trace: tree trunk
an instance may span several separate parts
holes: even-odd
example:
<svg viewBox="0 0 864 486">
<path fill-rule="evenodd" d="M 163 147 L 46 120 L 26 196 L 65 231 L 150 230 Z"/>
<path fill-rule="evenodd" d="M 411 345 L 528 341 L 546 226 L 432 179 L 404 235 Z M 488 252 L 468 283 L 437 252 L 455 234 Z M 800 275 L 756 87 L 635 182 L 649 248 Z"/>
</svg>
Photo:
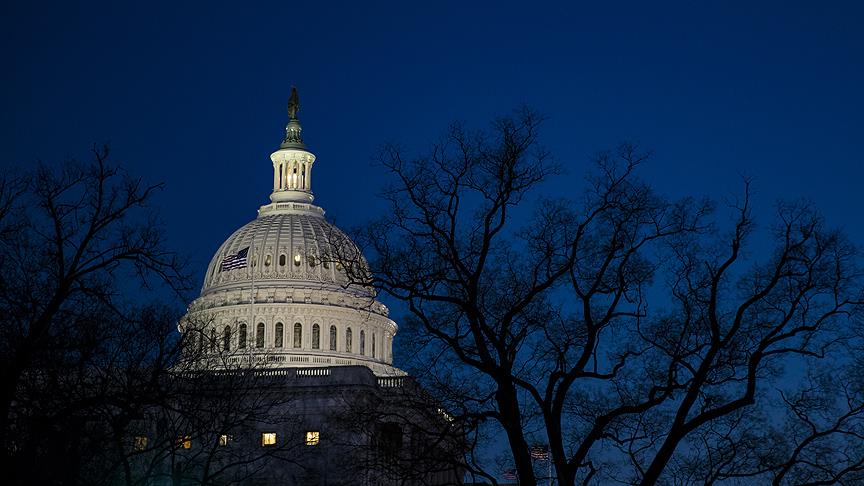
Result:
<svg viewBox="0 0 864 486">
<path fill-rule="evenodd" d="M 496 398 L 501 416 L 501 422 L 507 434 L 519 479 L 520 486 L 536 486 L 537 482 L 534 473 L 529 447 L 525 438 L 521 422 L 521 414 L 515 388 L 511 382 L 499 383 Z"/>
</svg>

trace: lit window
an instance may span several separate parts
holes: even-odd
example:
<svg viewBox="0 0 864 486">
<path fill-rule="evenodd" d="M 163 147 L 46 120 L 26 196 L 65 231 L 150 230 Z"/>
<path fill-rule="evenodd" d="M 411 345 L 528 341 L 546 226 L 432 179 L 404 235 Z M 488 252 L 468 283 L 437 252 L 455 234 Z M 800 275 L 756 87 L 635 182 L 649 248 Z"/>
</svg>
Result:
<svg viewBox="0 0 864 486">
<path fill-rule="evenodd" d="M 276 444 L 277 437 L 275 432 L 266 432 L 261 434 L 261 446 L 272 446 Z"/>
<path fill-rule="evenodd" d="M 320 441 L 320 431 L 307 431 L 305 435 L 305 445 L 310 446 L 317 446 Z"/>
<path fill-rule="evenodd" d="M 177 442 L 178 446 L 184 449 L 190 449 L 191 447 L 191 436 L 180 436 L 177 438 Z"/>
<path fill-rule="evenodd" d="M 295 254 L 294 257 L 294 265 L 296 266 L 300 266 L 301 262 L 301 255 L 299 254 Z"/>
<path fill-rule="evenodd" d="M 269 267 L 271 264 L 271 254 L 270 256 L 269 254 L 265 256 L 265 261 L 264 263 L 266 267 Z"/>
<path fill-rule="evenodd" d="M 219 436 L 219 446 L 223 447 L 228 445 L 231 440 L 230 436 L 226 434 L 223 434 Z"/>
<path fill-rule="evenodd" d="M 135 436 L 133 441 L 134 449 L 137 451 L 142 451 L 146 449 L 148 445 L 148 437 L 144 436 Z"/>
</svg>

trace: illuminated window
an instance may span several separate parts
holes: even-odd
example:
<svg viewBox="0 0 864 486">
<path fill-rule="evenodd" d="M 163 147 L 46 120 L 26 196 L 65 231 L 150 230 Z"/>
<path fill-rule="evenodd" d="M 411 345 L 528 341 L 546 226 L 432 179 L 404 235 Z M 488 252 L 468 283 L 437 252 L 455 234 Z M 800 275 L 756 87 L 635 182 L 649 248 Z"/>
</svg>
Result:
<svg viewBox="0 0 864 486">
<path fill-rule="evenodd" d="M 275 432 L 264 432 L 261 436 L 261 446 L 272 446 L 276 444 L 277 437 Z"/>
<path fill-rule="evenodd" d="M 148 436 L 135 436 L 133 441 L 134 449 L 137 451 L 142 451 L 146 449 L 148 445 Z"/>
<path fill-rule="evenodd" d="M 310 446 L 317 446 L 320 441 L 320 431 L 307 431 L 305 435 L 305 445 Z"/>
<path fill-rule="evenodd" d="M 191 447 L 191 436 L 179 436 L 177 439 L 177 445 L 182 448 L 185 449 L 190 449 Z"/>
<path fill-rule="evenodd" d="M 296 266 L 300 266 L 301 262 L 301 255 L 299 254 L 295 254 L 293 259 L 294 261 L 294 265 Z"/>
<path fill-rule="evenodd" d="M 271 264 L 271 260 L 272 262 L 271 254 L 270 256 L 269 254 L 265 256 L 265 261 L 264 263 L 266 267 L 269 267 Z"/>
<path fill-rule="evenodd" d="M 226 434 L 223 434 L 219 436 L 219 446 L 225 447 L 229 444 L 231 440 L 231 436 L 230 436 Z"/>
</svg>

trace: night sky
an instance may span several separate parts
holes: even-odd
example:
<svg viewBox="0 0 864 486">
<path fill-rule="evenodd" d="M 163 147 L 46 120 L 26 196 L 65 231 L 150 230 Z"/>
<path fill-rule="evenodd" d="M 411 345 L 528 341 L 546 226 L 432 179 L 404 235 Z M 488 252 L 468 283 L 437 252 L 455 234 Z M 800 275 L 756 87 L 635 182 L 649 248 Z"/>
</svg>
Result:
<svg viewBox="0 0 864 486">
<path fill-rule="evenodd" d="M 625 140 L 634 141 L 657 154 L 641 174 L 665 194 L 726 197 L 741 189 L 740 174 L 754 177 L 760 215 L 769 213 L 776 198 L 812 198 L 832 223 L 844 226 L 855 241 L 864 243 L 860 212 L 864 206 L 862 141 L 864 137 L 864 10 L 861 2 L 690 2 L 675 4 L 604 2 L 567 6 L 537 2 L 284 2 L 240 8 L 238 3 L 85 2 L 5 2 L 0 9 L 3 62 L 0 161 L 4 167 L 62 163 L 70 157 L 86 159 L 92 143 L 110 142 L 115 159 L 146 179 L 167 184 L 157 200 L 171 245 L 191 258 L 199 281 L 215 249 L 232 231 L 252 219 L 271 191 L 272 169 L 268 156 L 281 142 L 291 85 L 299 87 L 305 142 L 317 156 L 312 183 L 317 202 L 339 226 L 352 227 L 379 214 L 383 204 L 374 198 L 382 183 L 382 170 L 370 164 L 377 147 L 391 140 L 421 151 L 455 119 L 482 128 L 495 116 L 527 103 L 549 117 L 543 128 L 543 143 L 569 172 L 545 187 L 553 194 L 565 195 L 580 187 L 591 155 Z"/>
</svg>

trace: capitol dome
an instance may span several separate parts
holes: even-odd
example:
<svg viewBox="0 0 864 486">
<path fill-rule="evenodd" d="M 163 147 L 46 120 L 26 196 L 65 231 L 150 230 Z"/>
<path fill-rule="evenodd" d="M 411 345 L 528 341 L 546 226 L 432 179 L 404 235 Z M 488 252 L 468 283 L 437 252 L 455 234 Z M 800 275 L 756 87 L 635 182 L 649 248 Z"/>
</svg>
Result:
<svg viewBox="0 0 864 486">
<path fill-rule="evenodd" d="M 385 306 L 376 300 L 373 289 L 352 282 L 345 267 L 365 270 L 366 263 L 355 244 L 340 230 L 326 220 L 323 209 L 312 204 L 311 171 L 315 158 L 302 141 L 300 123 L 296 116 L 299 106 L 295 90 L 289 108 L 289 121 L 282 145 L 271 156 L 274 173 L 271 202 L 259 208 L 257 218 L 238 229 L 219 247 L 208 266 L 201 292 L 180 323 L 180 329 L 194 345 L 202 364 L 229 368 L 244 367 L 280 368 L 364 365 L 380 376 L 404 374 L 392 366 L 392 342 L 397 330 Z"/>
</svg>

